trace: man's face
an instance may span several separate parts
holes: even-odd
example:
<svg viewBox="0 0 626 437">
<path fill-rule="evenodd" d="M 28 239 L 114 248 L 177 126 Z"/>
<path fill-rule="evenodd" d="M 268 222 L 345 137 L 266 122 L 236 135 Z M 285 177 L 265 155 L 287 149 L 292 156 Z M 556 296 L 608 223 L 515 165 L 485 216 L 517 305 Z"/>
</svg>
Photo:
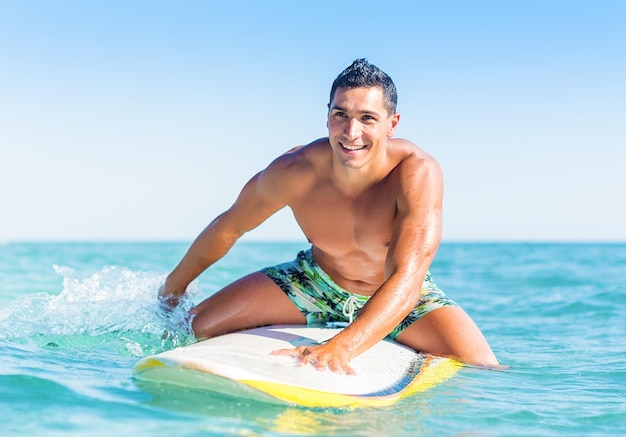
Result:
<svg viewBox="0 0 626 437">
<path fill-rule="evenodd" d="M 371 157 L 380 155 L 384 151 L 388 139 L 392 137 L 394 133 L 399 120 L 399 113 L 390 115 L 385 107 L 382 87 L 360 87 L 350 89 L 338 88 L 329 107 L 328 119 L 329 139 L 334 152 L 345 167 L 359 168 L 370 161 Z"/>
</svg>

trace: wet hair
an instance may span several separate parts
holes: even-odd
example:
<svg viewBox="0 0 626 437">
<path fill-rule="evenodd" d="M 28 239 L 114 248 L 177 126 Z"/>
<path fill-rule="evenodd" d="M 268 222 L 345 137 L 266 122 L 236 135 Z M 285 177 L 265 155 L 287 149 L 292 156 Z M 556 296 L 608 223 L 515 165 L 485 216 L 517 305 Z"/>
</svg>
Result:
<svg viewBox="0 0 626 437">
<path fill-rule="evenodd" d="M 389 114 L 395 113 L 397 105 L 397 91 L 395 85 L 390 77 L 380 69 L 363 58 L 356 60 L 342 72 L 339 75 L 332 84 L 330 95 L 330 103 L 332 103 L 335 93 L 338 88 L 344 88 L 349 89 L 361 87 L 374 87 L 379 86 L 383 90 L 384 102 L 386 108 Z"/>
</svg>

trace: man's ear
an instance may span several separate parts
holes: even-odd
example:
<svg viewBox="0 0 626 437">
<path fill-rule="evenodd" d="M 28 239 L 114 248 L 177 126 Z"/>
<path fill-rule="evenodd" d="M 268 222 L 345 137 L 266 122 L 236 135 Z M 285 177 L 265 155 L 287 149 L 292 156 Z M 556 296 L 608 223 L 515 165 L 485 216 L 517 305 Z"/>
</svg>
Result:
<svg viewBox="0 0 626 437">
<path fill-rule="evenodd" d="M 400 120 L 400 113 L 396 112 L 390 117 L 391 125 L 387 135 L 388 138 L 392 138 L 395 134 L 398 125 Z"/>
</svg>

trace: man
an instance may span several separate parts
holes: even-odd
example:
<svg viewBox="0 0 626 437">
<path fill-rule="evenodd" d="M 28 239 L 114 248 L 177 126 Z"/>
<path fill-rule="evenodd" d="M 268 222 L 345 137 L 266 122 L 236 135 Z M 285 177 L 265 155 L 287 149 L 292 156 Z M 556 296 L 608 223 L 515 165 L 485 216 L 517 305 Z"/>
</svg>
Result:
<svg viewBox="0 0 626 437">
<path fill-rule="evenodd" d="M 331 89 L 327 124 L 329 136 L 292 150 L 279 157 L 246 184 L 233 206 L 215 219 L 198 237 L 158 292 L 164 306 L 174 307 L 190 282 L 225 254 L 244 233 L 253 229 L 283 207 L 289 207 L 312 247 L 300 253 L 295 261 L 264 269 L 236 281 L 192 309 L 192 329 L 199 340 L 242 329 L 271 324 L 303 324 L 324 321 L 346 320 L 351 324 L 325 344 L 279 351 L 275 353 L 294 356 L 299 363 L 343 373 L 353 373 L 349 361 L 388 335 L 415 350 L 454 357 L 470 364 L 496 366 L 498 362 L 480 331 L 466 313 L 434 284 L 428 270 L 440 243 L 443 184 L 440 168 L 433 158 L 410 142 L 393 138 L 400 119 L 395 86 L 389 76 L 363 59 L 358 59 L 338 76 Z"/>
</svg>

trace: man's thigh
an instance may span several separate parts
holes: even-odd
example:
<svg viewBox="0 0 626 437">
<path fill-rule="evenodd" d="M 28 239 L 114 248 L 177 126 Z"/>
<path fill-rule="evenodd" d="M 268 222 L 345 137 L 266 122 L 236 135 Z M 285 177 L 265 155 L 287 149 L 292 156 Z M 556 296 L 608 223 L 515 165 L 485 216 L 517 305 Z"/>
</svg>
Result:
<svg viewBox="0 0 626 437">
<path fill-rule="evenodd" d="M 195 315 L 191 325 L 196 338 L 201 339 L 208 338 L 227 333 L 255 327 L 276 324 L 306 324 L 305 317 L 280 288 L 272 280 L 262 273 L 256 272 L 242 278 L 227 286 L 195 307 L 190 312 Z"/>
<path fill-rule="evenodd" d="M 408 327 L 397 337 L 397 341 L 419 351 L 444 356 L 450 356 L 471 364 L 484 365 L 497 365 L 497 360 L 481 332 L 474 322 L 460 306 L 446 306 L 434 310 L 423 316 Z"/>
</svg>

